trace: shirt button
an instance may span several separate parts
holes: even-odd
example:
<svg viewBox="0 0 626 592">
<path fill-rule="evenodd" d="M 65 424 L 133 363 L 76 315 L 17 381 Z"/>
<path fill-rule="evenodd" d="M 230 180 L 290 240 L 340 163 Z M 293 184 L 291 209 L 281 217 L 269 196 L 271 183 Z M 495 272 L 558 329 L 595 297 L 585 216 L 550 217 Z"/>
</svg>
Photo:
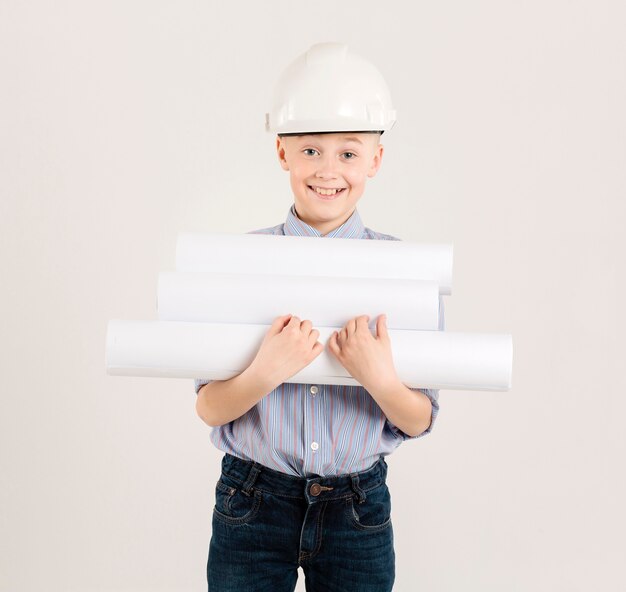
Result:
<svg viewBox="0 0 626 592">
<path fill-rule="evenodd" d="M 311 449 L 315 451 L 318 450 L 319 446 L 320 445 L 316 442 L 312 442 L 311 447 Z"/>
<path fill-rule="evenodd" d="M 314 385 L 310 387 L 310 392 L 314 397 L 318 392 L 318 387 Z"/>
</svg>

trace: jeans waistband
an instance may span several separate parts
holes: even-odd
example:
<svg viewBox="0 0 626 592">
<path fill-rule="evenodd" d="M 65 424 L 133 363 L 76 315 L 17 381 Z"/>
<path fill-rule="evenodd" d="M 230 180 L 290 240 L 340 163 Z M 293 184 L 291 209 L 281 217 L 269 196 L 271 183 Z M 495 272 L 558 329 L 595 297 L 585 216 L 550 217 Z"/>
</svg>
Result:
<svg viewBox="0 0 626 592">
<path fill-rule="evenodd" d="M 307 478 L 291 475 L 272 469 L 254 461 L 250 461 L 225 453 L 222 462 L 222 473 L 239 483 L 243 493 L 249 495 L 256 489 L 278 495 L 304 499 L 311 503 L 318 501 L 329 501 L 357 495 L 359 503 L 365 501 L 368 492 L 386 481 L 388 466 L 382 455 L 372 467 L 363 471 L 336 476 Z"/>
</svg>

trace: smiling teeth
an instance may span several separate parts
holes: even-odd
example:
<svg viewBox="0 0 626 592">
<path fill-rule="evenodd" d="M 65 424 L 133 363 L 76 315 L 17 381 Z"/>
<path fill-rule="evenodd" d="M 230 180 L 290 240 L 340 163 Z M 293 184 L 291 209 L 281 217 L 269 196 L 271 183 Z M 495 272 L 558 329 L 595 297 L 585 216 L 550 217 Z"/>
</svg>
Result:
<svg viewBox="0 0 626 592">
<path fill-rule="evenodd" d="M 329 196 L 335 195 L 339 190 L 337 189 L 324 189 L 316 187 L 314 187 L 314 190 L 318 193 L 322 195 Z"/>
</svg>

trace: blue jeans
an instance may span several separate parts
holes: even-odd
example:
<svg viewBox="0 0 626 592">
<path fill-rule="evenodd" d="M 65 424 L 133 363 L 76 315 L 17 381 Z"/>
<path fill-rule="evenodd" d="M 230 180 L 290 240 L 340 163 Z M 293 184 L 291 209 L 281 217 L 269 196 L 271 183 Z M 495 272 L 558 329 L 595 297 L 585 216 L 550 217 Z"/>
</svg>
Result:
<svg viewBox="0 0 626 592">
<path fill-rule="evenodd" d="M 386 480 L 388 466 L 382 455 L 372 467 L 364 471 L 332 477 L 303 478 L 286 474 L 226 453 L 222 460 L 222 473 L 216 485 L 211 537 L 207 567 L 208 592 L 291 592 L 295 589 L 298 566 L 304 569 L 306 592 L 387 592 L 392 590 L 395 574 L 395 557 L 391 516 L 391 499 Z"/>
</svg>

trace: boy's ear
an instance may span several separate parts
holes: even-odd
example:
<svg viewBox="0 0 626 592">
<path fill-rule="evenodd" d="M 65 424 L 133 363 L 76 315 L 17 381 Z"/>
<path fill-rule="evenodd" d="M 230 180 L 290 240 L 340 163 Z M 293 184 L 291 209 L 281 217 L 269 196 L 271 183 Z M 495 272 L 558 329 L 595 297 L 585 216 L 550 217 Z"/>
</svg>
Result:
<svg viewBox="0 0 626 592">
<path fill-rule="evenodd" d="M 278 135 L 276 138 L 276 146 L 279 162 L 282 168 L 287 171 L 289 170 L 289 166 L 285 157 L 285 150 L 284 143 Z"/>
<path fill-rule="evenodd" d="M 381 165 L 384 148 L 382 144 L 377 144 L 370 168 L 368 169 L 367 176 L 371 178 L 375 176 Z"/>
</svg>

